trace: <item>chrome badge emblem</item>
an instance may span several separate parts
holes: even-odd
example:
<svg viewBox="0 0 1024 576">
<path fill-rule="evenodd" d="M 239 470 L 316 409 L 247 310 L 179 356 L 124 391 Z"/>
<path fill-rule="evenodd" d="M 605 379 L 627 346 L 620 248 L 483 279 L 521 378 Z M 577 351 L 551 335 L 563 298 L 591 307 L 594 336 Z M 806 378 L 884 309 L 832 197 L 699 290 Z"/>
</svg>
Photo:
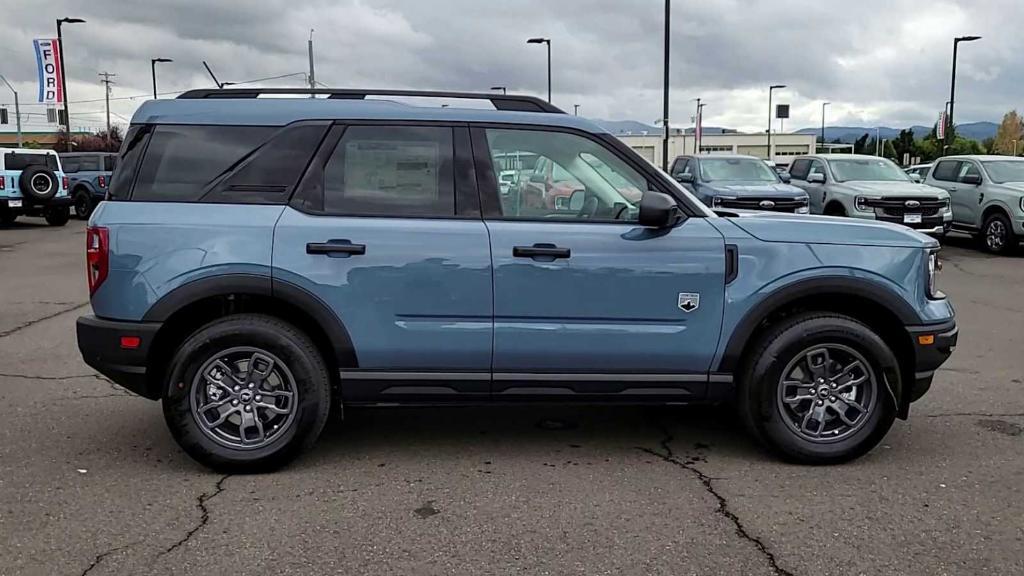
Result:
<svg viewBox="0 0 1024 576">
<path fill-rule="evenodd" d="M 695 310 L 699 307 L 699 301 L 700 297 L 699 293 L 679 293 L 678 298 L 678 308 L 686 312 L 691 312 Z"/>
<path fill-rule="evenodd" d="M 775 202 L 771 200 L 763 200 L 758 204 L 762 208 L 769 209 L 775 207 Z"/>
<path fill-rule="evenodd" d="M 917 208 L 921 206 L 920 202 L 916 200 L 907 200 L 905 203 L 905 207 L 908 208 Z"/>
</svg>

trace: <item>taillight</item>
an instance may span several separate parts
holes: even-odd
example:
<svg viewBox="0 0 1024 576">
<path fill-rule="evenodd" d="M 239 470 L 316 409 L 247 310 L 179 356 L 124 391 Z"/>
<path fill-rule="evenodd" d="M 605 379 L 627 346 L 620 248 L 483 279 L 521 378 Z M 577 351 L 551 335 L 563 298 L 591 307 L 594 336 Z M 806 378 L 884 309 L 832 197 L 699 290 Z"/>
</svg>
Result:
<svg viewBox="0 0 1024 576">
<path fill-rule="evenodd" d="M 109 268 L 109 230 L 104 227 L 88 227 L 86 236 L 87 248 L 86 252 L 87 262 L 87 274 L 90 296 L 94 294 L 107 277 Z"/>
<path fill-rule="evenodd" d="M 62 186 L 64 190 L 67 190 L 69 185 L 69 177 L 65 176 L 62 179 Z"/>
<path fill-rule="evenodd" d="M 98 177 L 98 184 L 100 188 L 106 188 L 106 180 L 105 176 L 101 175 L 99 176 Z"/>
<path fill-rule="evenodd" d="M 0 190 L 5 190 L 6 186 L 6 179 L 4 176 L 0 175 Z"/>
</svg>

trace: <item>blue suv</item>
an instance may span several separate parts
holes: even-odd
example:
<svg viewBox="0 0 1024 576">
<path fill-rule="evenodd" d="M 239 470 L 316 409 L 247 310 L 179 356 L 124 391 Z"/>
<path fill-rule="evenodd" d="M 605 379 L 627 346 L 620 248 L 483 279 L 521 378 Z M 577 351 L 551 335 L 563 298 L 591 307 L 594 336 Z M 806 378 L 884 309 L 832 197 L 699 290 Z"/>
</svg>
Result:
<svg viewBox="0 0 1024 576">
<path fill-rule="evenodd" d="M 98 205 L 87 226 L 87 271 L 93 314 L 78 319 L 78 345 L 86 363 L 129 390 L 162 403 L 166 423 L 184 451 L 210 467 L 235 472 L 279 467 L 317 439 L 330 413 L 343 407 L 540 402 L 678 404 L 734 402 L 753 436 L 786 459 L 833 464 L 869 451 L 924 392 L 958 340 L 953 308 L 936 286 L 938 242 L 894 224 L 764 212 L 720 217 L 602 128 L 529 96 L 397 91 L 315 90 L 313 99 L 286 88 L 188 91 L 177 99 L 147 102 L 138 110 L 127 133 L 106 201 Z M 536 194 L 501 194 L 500 173 L 527 170 L 542 158 L 571 176 L 575 186 L 564 202 Z M 495 109 L 414 106 L 397 100 L 414 97 L 489 100 Z"/>
</svg>

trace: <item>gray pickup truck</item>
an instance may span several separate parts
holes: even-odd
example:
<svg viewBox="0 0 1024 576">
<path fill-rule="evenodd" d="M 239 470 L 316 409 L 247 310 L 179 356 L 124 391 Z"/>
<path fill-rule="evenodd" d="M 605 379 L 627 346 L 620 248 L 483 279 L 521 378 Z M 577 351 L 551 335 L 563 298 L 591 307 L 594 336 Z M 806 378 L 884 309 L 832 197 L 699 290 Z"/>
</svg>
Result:
<svg viewBox="0 0 1024 576">
<path fill-rule="evenodd" d="M 1024 236 L 1024 158 L 1001 156 L 965 155 L 940 158 L 928 175 L 925 183 L 946 190 L 951 198 L 953 228 L 970 233 L 980 240 L 983 248 L 991 253 L 1004 254 L 1015 250 Z"/>
</svg>

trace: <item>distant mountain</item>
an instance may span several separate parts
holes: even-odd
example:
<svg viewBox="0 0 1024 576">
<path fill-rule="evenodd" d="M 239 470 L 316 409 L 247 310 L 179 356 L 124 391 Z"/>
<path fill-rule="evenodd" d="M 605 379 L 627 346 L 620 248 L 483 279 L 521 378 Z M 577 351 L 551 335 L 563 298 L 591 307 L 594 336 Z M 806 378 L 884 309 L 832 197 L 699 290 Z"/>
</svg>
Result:
<svg viewBox="0 0 1024 576">
<path fill-rule="evenodd" d="M 830 142 L 837 138 L 843 143 L 852 143 L 866 133 L 873 139 L 876 132 L 876 127 L 827 126 L 825 132 L 826 141 Z M 961 136 L 979 141 L 995 136 L 999 124 L 988 122 L 974 122 L 974 123 L 957 124 L 957 131 Z M 893 139 L 899 136 L 900 128 L 878 127 L 878 137 L 885 139 Z M 916 138 L 923 138 L 932 130 L 931 126 L 914 125 L 910 127 Z M 801 134 L 820 134 L 820 128 L 804 128 L 796 131 Z"/>
</svg>

